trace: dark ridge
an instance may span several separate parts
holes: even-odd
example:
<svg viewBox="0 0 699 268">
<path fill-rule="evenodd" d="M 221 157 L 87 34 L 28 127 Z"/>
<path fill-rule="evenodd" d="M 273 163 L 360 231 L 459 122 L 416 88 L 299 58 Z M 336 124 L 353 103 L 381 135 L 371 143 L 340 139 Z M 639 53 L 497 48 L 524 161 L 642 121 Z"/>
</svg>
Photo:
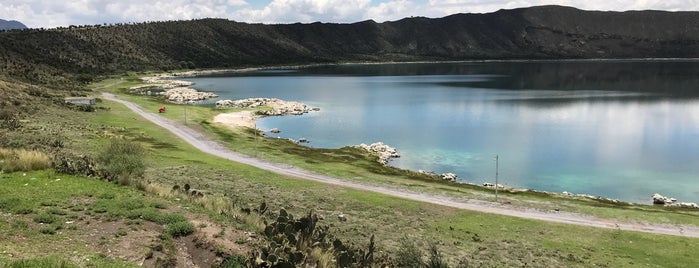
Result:
<svg viewBox="0 0 699 268">
<path fill-rule="evenodd" d="M 370 20 L 351 24 L 322 23 L 269 25 L 243 23 L 221 19 L 209 19 L 128 24 L 73 26 L 67 28 L 14 30 L 0 33 L 0 68 L 5 76 L 42 84 L 88 82 L 95 76 L 129 71 L 198 68 L 227 68 L 248 66 L 356 61 L 472 60 L 489 59 L 569 59 L 594 58 L 699 58 L 699 12 L 630 11 L 626 12 L 585 11 L 563 6 L 540 6 L 536 7 L 505 10 L 484 14 L 458 14 L 436 19 L 413 17 L 391 22 L 379 23 Z"/>
</svg>

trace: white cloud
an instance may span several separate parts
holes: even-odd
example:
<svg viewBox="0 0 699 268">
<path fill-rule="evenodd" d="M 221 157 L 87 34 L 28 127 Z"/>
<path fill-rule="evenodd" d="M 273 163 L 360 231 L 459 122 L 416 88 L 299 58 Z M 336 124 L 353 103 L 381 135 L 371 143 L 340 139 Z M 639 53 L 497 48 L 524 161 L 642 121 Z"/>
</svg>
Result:
<svg viewBox="0 0 699 268">
<path fill-rule="evenodd" d="M 0 18 L 18 20 L 32 27 L 48 27 L 119 22 L 131 22 L 219 17 L 248 22 L 282 23 L 303 22 L 354 22 L 370 19 L 378 21 L 395 20 L 411 16 L 441 17 L 456 13 L 482 13 L 505 9 L 551 4 L 572 6 L 589 10 L 643 10 L 648 9 L 671 10 L 699 10 L 699 0 L 589 0 L 585 1 L 569 0 L 390 0 L 269 0 L 264 1 L 248 0 L 81 0 L 0 0 Z"/>
<path fill-rule="evenodd" d="M 233 14 L 233 19 L 251 22 L 280 23 L 305 22 L 313 22 L 317 21 L 326 22 L 353 22 L 361 20 L 367 17 L 366 13 L 369 7 L 370 0 L 274 0 L 262 9 L 245 9 L 238 11 Z"/>
</svg>

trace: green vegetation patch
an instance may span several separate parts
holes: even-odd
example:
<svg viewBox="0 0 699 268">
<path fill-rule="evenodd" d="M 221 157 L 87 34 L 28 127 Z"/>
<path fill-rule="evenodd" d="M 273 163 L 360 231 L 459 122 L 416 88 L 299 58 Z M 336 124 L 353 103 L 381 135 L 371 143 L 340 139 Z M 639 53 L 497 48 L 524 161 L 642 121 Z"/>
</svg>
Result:
<svg viewBox="0 0 699 268">
<path fill-rule="evenodd" d="M 97 257 L 99 250 L 87 231 L 101 228 L 93 225 L 108 222 L 124 222 L 122 227 L 114 232 L 117 238 L 128 235 L 127 222 L 147 220 L 163 225 L 177 224 L 178 228 L 173 233 L 182 236 L 190 233 L 185 227 L 189 223 L 184 215 L 177 213 L 168 213 L 161 211 L 165 206 L 163 200 L 155 199 L 135 189 L 95 179 L 58 174 L 51 171 L 0 174 L 0 238 L 0 251 L 5 253 L 0 258 L 12 256 L 13 260 L 0 260 L 0 267 L 63 267 L 61 263 L 66 263 L 67 267 L 78 266 L 105 267 L 128 267 L 133 265 L 122 261 L 112 260 L 102 257 Z M 47 252 L 60 256 L 69 256 L 72 261 L 80 260 L 75 263 L 62 261 L 67 257 L 45 258 Z M 111 242 L 105 239 L 104 243 Z M 50 266 L 41 266 L 45 263 Z"/>
</svg>

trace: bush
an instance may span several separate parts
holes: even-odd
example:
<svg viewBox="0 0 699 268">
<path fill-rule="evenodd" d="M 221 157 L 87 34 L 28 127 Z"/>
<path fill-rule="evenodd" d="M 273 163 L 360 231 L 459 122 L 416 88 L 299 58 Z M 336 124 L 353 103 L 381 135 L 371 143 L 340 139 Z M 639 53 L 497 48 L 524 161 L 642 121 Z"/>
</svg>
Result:
<svg viewBox="0 0 699 268">
<path fill-rule="evenodd" d="M 195 230 L 195 229 L 194 225 L 187 221 L 179 221 L 181 222 L 176 222 L 171 224 L 167 224 L 165 227 L 165 233 L 173 237 L 177 237 L 186 236 L 192 234 Z"/>
<path fill-rule="evenodd" d="M 414 241 L 407 237 L 402 237 L 399 242 L 400 244 L 399 248 L 396 254 L 395 266 L 404 268 L 419 267 L 424 267 L 425 265 L 422 259 L 423 253 L 417 246 Z"/>
<path fill-rule="evenodd" d="M 71 154 L 65 153 L 59 153 L 54 156 L 53 166 L 55 170 L 60 173 L 74 175 L 93 176 L 97 174 L 94 161 L 90 158 L 86 156 L 79 156 Z"/>
<path fill-rule="evenodd" d="M 246 267 L 245 262 L 245 257 L 237 255 L 232 255 L 234 256 L 229 256 L 225 258 L 222 262 L 219 267 L 222 268 L 242 268 Z"/>
<path fill-rule="evenodd" d="M 34 222 L 47 224 L 51 224 L 58 221 L 60 219 L 56 216 L 51 214 L 38 214 L 33 217 Z"/>
<path fill-rule="evenodd" d="M 429 248 L 430 256 L 427 266 L 429 268 L 449 268 L 449 267 L 446 261 L 444 261 L 442 255 L 439 251 L 437 247 L 436 243 L 431 243 Z"/>
<path fill-rule="evenodd" d="M 49 168 L 51 163 L 48 155 L 38 151 L 32 151 L 21 149 L 0 149 L 0 170 L 4 172 L 29 171 Z"/>
<path fill-rule="evenodd" d="M 117 139 L 112 141 L 108 147 L 102 152 L 98 158 L 98 162 L 101 167 L 101 177 L 109 181 L 116 181 L 123 185 L 130 185 L 133 178 L 142 176 L 145 170 L 144 158 L 145 150 L 137 143 Z"/>
</svg>

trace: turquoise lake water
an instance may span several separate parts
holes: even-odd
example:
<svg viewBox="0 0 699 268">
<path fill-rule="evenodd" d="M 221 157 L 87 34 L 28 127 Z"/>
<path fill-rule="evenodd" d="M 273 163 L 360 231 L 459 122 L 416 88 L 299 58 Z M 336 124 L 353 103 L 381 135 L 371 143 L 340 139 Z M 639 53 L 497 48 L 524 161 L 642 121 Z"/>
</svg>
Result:
<svg viewBox="0 0 699 268">
<path fill-rule="evenodd" d="M 495 165 L 494 156 L 499 155 L 500 183 L 513 187 L 562 192 L 583 193 L 642 203 L 650 203 L 650 195 L 656 192 L 690 202 L 699 202 L 699 61 L 559 61 L 555 62 L 473 62 L 318 66 L 291 70 L 270 70 L 222 76 L 189 78 L 199 90 L 216 92 L 223 99 L 270 97 L 302 102 L 322 110 L 301 116 L 270 117 L 258 120 L 258 127 L 264 129 L 279 128 L 282 133 L 266 135 L 310 139 L 308 146 L 331 148 L 380 141 L 397 148 L 402 157 L 392 161 L 391 165 L 406 169 L 456 173 L 461 181 L 476 183 L 494 182 Z"/>
</svg>

